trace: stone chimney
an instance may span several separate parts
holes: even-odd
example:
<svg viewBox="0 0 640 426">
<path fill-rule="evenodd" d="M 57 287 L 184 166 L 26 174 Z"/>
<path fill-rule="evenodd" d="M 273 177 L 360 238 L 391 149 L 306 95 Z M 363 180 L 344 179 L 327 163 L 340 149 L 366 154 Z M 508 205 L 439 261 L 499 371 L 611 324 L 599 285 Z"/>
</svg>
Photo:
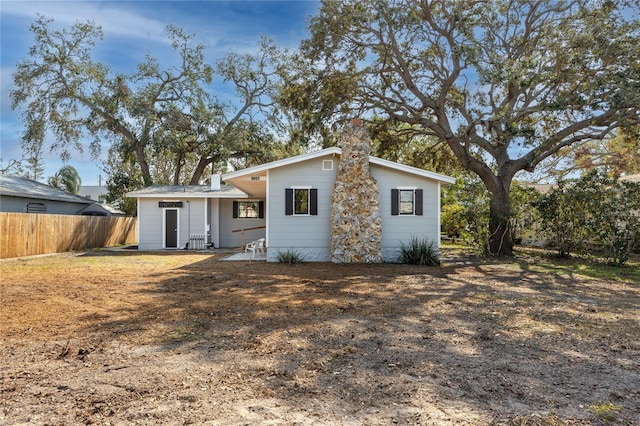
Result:
<svg viewBox="0 0 640 426">
<path fill-rule="evenodd" d="M 379 188 L 369 169 L 370 139 L 368 132 L 360 119 L 354 119 L 350 126 L 346 126 L 341 137 L 341 145 L 342 153 L 332 195 L 330 260 L 335 263 L 375 263 L 382 262 L 381 219 L 379 208 Z"/>
</svg>

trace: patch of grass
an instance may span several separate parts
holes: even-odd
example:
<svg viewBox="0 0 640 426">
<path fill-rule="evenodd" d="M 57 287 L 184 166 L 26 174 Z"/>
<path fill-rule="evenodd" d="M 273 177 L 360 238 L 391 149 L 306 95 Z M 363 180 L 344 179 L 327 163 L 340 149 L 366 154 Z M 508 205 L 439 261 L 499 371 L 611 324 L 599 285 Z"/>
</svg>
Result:
<svg viewBox="0 0 640 426">
<path fill-rule="evenodd" d="M 594 414 L 600 419 L 607 422 L 611 422 L 617 420 L 618 414 L 622 410 L 623 406 L 621 405 L 617 405 L 609 401 L 604 402 L 602 401 L 597 402 L 599 403 L 588 405 L 588 410 Z"/>
<path fill-rule="evenodd" d="M 640 262 L 629 262 L 624 266 L 617 266 L 606 264 L 592 263 L 583 263 L 575 265 L 576 272 L 593 278 L 604 279 L 612 279 L 620 281 L 624 281 L 628 280 L 640 283 Z"/>
<path fill-rule="evenodd" d="M 586 276 L 591 278 L 620 281 L 632 281 L 640 284 L 640 261 L 636 260 L 630 260 L 623 266 L 615 266 L 607 263 L 602 260 L 595 258 L 574 257 L 567 259 L 561 259 L 551 256 L 546 252 L 537 250 L 520 249 L 518 254 L 530 259 L 535 259 L 535 264 L 532 268 L 538 268 L 545 271 L 563 275 L 571 275 L 576 274 Z"/>
</svg>

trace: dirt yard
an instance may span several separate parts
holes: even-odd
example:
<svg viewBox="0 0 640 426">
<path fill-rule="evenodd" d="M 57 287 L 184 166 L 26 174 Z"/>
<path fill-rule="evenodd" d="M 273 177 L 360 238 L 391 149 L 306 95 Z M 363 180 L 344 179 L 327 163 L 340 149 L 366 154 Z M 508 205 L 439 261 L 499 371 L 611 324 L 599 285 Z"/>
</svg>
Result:
<svg viewBox="0 0 640 426">
<path fill-rule="evenodd" d="M 394 265 L 273 264 L 219 261 L 222 254 L 110 252 L 100 251 L 0 262 L 0 424 L 70 425 L 74 424 L 345 425 L 547 425 L 640 424 L 640 283 L 631 279 L 601 279 L 572 273 L 560 263 L 549 261 L 542 264 L 532 257 L 521 257 L 512 262 L 478 262 L 466 257 L 448 257 L 441 268 Z"/>
</svg>

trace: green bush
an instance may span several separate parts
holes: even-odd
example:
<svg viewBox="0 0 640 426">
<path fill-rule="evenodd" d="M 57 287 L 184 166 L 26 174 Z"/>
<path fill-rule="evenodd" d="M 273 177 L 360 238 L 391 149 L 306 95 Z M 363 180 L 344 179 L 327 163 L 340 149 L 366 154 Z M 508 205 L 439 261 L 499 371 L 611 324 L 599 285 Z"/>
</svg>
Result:
<svg viewBox="0 0 640 426">
<path fill-rule="evenodd" d="M 277 261 L 280 263 L 296 264 L 304 262 L 304 257 L 295 250 L 287 250 L 282 252 L 280 250 L 277 254 Z"/>
<path fill-rule="evenodd" d="M 421 239 L 413 236 L 408 244 L 402 243 L 401 249 L 400 262 L 401 263 L 416 265 L 435 266 L 440 266 L 440 261 L 437 247 L 433 241 L 430 241 L 425 238 Z"/>
<path fill-rule="evenodd" d="M 632 182 L 622 182 L 615 178 L 611 178 L 595 170 L 577 180 L 559 183 L 557 187 L 538 201 L 535 206 L 540 213 L 542 230 L 546 233 L 552 246 L 556 248 L 560 256 L 567 257 L 572 253 L 588 254 L 595 250 L 611 264 L 622 265 L 626 263 L 634 247 L 638 244 L 637 237 L 640 233 L 640 185 Z"/>
</svg>

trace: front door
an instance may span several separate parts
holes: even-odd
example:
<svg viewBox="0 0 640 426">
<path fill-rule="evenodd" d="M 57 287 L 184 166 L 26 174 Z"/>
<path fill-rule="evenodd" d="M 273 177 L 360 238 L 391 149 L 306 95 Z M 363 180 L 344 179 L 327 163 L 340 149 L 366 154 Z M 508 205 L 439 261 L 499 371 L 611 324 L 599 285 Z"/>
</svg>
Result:
<svg viewBox="0 0 640 426">
<path fill-rule="evenodd" d="M 177 228 L 177 210 L 165 210 L 165 248 L 177 248 L 178 241 L 177 234 L 178 229 Z"/>
</svg>

